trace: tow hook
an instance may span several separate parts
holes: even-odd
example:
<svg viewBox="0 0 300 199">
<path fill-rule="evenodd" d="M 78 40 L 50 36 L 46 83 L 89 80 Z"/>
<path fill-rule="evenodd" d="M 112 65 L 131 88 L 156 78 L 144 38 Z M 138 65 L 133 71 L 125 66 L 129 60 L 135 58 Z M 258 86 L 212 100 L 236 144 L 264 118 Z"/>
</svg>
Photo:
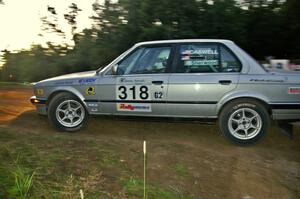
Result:
<svg viewBox="0 0 300 199">
<path fill-rule="evenodd" d="M 278 121 L 278 124 L 277 122 L 279 129 L 280 127 L 281 132 L 288 136 L 291 139 L 293 139 L 294 135 L 293 137 L 293 124 L 292 124 L 288 121 Z"/>
</svg>

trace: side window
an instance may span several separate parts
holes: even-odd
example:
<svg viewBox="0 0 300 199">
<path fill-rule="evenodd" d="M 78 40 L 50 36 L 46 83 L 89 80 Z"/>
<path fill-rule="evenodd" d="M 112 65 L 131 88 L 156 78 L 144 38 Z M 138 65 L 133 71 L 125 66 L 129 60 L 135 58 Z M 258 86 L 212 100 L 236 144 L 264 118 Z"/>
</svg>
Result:
<svg viewBox="0 0 300 199">
<path fill-rule="evenodd" d="M 242 67 L 240 62 L 233 54 L 233 53 L 223 46 L 221 45 L 220 49 L 221 53 L 221 63 L 220 67 L 219 72 L 240 72 Z"/>
<path fill-rule="evenodd" d="M 133 53 L 125 59 L 120 62 L 118 66 L 118 74 L 143 74 L 162 73 L 166 72 L 167 65 L 169 58 L 171 50 L 171 47 L 144 47 L 146 48 L 141 48 Z"/>
<path fill-rule="evenodd" d="M 186 45 L 181 45 L 180 49 L 179 62 L 176 72 L 183 73 L 200 73 L 217 72 L 220 63 L 219 56 L 218 46 L 213 44 L 190 44 Z"/>
<path fill-rule="evenodd" d="M 196 43 L 194 44 L 180 45 L 180 52 L 178 64 L 176 71 L 178 73 L 208 73 L 229 72 L 236 72 L 240 71 L 241 66 L 239 61 L 224 47 L 217 44 L 207 44 L 203 43 L 203 44 Z"/>
</svg>

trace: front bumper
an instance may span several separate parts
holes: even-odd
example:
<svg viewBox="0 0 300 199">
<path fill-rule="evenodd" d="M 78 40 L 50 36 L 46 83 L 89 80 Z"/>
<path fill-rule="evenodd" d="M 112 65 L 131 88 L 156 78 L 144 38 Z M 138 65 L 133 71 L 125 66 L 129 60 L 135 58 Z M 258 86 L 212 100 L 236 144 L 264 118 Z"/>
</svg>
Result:
<svg viewBox="0 0 300 199">
<path fill-rule="evenodd" d="M 36 109 L 38 113 L 42 115 L 46 115 L 47 114 L 47 110 L 46 101 L 48 101 L 44 98 L 38 98 L 35 96 L 33 96 L 30 98 L 30 102 L 37 107 L 36 108 Z"/>
<path fill-rule="evenodd" d="M 37 98 L 36 96 L 32 96 L 30 99 L 30 100 L 33 105 L 42 104 L 46 104 L 46 99 L 44 98 Z"/>
</svg>

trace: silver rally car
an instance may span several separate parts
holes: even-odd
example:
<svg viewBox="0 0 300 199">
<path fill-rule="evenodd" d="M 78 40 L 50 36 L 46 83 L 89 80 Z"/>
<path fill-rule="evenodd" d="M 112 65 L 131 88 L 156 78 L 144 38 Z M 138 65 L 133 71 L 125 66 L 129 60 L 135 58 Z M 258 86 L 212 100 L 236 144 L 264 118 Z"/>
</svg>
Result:
<svg viewBox="0 0 300 199">
<path fill-rule="evenodd" d="M 50 121 L 57 129 L 67 131 L 77 131 L 86 124 L 88 115 L 115 115 L 138 116 L 218 119 L 220 130 L 225 137 L 236 144 L 248 144 L 256 142 L 265 135 L 272 120 L 287 121 L 300 120 L 300 73 L 276 72 L 267 71 L 244 51 L 231 41 L 227 40 L 203 39 L 194 39 L 190 40 L 175 40 L 155 41 L 138 43 L 125 52 L 104 68 L 93 71 L 65 75 L 48 79 L 38 82 L 34 86 L 34 95 L 31 100 L 40 114 L 47 115 Z M 289 125 L 283 129 L 290 129 Z"/>
</svg>

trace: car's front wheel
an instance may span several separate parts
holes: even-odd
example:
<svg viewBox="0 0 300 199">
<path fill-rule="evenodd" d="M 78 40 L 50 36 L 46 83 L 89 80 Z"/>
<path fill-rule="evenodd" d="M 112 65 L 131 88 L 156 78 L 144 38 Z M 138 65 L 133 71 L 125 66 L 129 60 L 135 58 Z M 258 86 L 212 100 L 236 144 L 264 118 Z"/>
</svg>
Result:
<svg viewBox="0 0 300 199">
<path fill-rule="evenodd" d="M 58 130 L 69 131 L 74 131 L 78 130 L 83 127 L 86 123 L 87 119 L 87 113 L 84 106 L 83 105 L 79 99 L 75 96 L 69 93 L 60 93 L 58 94 L 50 101 L 49 106 L 48 113 L 48 117 L 50 121 Z"/>
<path fill-rule="evenodd" d="M 251 144 L 256 142 L 262 138 L 267 132 L 269 125 L 269 115 L 267 110 L 264 105 L 259 102 L 255 100 L 237 100 L 227 104 L 223 109 L 220 114 L 219 119 L 219 126 L 222 134 L 232 142 L 238 144 Z"/>
</svg>

